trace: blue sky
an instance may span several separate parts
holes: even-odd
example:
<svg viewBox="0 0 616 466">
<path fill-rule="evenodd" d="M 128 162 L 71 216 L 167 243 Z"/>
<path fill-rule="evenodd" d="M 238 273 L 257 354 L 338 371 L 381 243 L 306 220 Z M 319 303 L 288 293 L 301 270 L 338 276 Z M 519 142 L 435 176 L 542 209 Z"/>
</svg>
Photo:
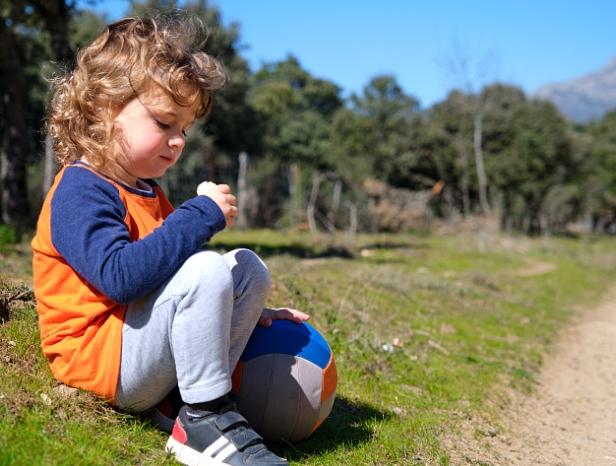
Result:
<svg viewBox="0 0 616 466">
<path fill-rule="evenodd" d="M 568 0 L 468 1 L 440 0 L 425 1 L 383 0 L 378 1 L 324 0 L 301 1 L 277 0 L 211 0 L 211 4 L 220 7 L 224 24 L 234 21 L 240 23 L 240 39 L 245 48 L 242 53 L 254 70 L 264 63 L 283 59 L 290 53 L 296 56 L 304 68 L 315 76 L 333 81 L 343 89 L 345 95 L 360 91 L 374 75 L 386 73 L 395 75 L 405 92 L 417 98 L 424 108 L 443 99 L 451 88 L 460 87 L 470 82 L 473 87 L 497 80 L 517 85 L 530 94 L 543 84 L 572 79 L 603 68 L 616 54 L 616 1 L 600 0 L 572 1 Z M 114 19 L 124 16 L 129 0 L 102 0 L 94 7 Z M 465 71 L 459 71 L 465 59 L 469 63 Z"/>
</svg>

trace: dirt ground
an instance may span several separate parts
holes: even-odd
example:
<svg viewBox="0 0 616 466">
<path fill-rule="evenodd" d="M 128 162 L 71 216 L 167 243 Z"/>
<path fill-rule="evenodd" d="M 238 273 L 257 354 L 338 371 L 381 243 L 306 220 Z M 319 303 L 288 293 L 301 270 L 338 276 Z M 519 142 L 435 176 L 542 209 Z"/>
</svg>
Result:
<svg viewBox="0 0 616 466">
<path fill-rule="evenodd" d="M 461 437 L 447 439 L 452 465 L 493 465 L 616 466 L 616 287 L 607 291 L 600 305 L 593 309 L 581 311 L 570 327 L 564 330 L 554 350 L 546 359 L 533 396 L 512 395 L 512 403 L 504 410 L 500 425 L 495 427 L 483 420 L 468 420 Z M 484 435 L 475 435 L 480 430 Z"/>
</svg>

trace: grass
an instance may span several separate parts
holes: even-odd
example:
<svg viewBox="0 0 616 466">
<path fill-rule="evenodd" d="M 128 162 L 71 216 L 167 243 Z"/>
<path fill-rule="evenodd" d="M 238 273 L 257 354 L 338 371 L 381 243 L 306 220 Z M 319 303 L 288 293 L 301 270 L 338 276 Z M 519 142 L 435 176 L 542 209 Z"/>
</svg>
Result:
<svg viewBox="0 0 616 466">
<path fill-rule="evenodd" d="M 353 241 L 267 231 L 221 233 L 211 246 L 222 251 L 245 245 L 257 250 L 266 260 L 275 279 L 270 304 L 298 308 L 311 313 L 313 325 L 325 336 L 335 353 L 339 376 L 337 399 L 330 417 L 310 439 L 294 444 L 273 445 L 275 450 L 297 465 L 376 465 L 449 464 L 448 454 L 441 441 L 443 435 L 456 431 L 459 420 L 487 412 L 495 393 L 504 388 L 531 391 L 544 354 L 576 308 L 592 308 L 607 287 L 616 282 L 616 242 L 612 239 L 535 239 L 504 237 L 435 237 L 400 235 L 362 236 Z M 24 293 L 10 304 L 9 319 L 0 326 L 0 464 L 176 464 L 162 452 L 166 437 L 142 419 L 114 411 L 90 395 L 80 392 L 68 396 L 59 392 L 40 353 L 35 310 Z M 10 246 L 0 257 L 0 274 L 3 278 L 1 299 L 15 297 L 30 280 L 28 245 Z"/>
</svg>

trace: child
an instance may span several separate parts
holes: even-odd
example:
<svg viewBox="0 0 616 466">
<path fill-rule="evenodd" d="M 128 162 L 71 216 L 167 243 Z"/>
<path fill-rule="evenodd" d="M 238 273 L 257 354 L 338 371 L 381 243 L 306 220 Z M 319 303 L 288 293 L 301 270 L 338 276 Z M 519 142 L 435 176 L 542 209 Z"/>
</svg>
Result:
<svg viewBox="0 0 616 466">
<path fill-rule="evenodd" d="M 178 160 L 185 143 L 185 136 L 195 118 L 206 116 L 211 109 L 213 92 L 222 87 L 226 78 L 219 62 L 192 47 L 195 23 L 175 17 L 128 18 L 110 25 L 92 44 L 80 52 L 74 72 L 55 82 L 48 124 L 62 168 L 46 198 L 32 243 L 34 278 L 42 346 L 54 376 L 63 383 L 96 393 L 119 408 L 139 412 L 153 408 L 177 385 L 184 403 L 166 447 L 184 464 L 281 465 L 288 463 L 269 451 L 227 397 L 231 387 L 230 376 L 256 323 L 270 325 L 272 319 L 307 320 L 309 315 L 290 309 L 263 309 L 271 282 L 266 266 L 253 252 L 241 248 L 223 255 L 200 249 L 214 234 L 233 224 L 237 214 L 236 201 L 228 186 L 206 182 L 198 186 L 198 195 L 174 210 L 152 178 L 160 177 Z"/>
</svg>

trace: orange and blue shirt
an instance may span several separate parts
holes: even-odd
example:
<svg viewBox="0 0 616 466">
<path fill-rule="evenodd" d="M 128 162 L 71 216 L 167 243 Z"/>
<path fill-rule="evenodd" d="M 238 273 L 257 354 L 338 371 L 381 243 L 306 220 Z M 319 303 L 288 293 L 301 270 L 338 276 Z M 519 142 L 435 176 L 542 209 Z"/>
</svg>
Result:
<svg viewBox="0 0 616 466">
<path fill-rule="evenodd" d="M 37 225 L 37 232 L 32 242 L 34 291 L 36 298 L 42 348 L 55 378 L 68 385 L 90 391 L 110 401 L 114 400 L 121 359 L 121 334 L 127 304 L 155 289 L 168 280 L 187 258 L 202 248 L 213 235 L 225 227 L 225 217 L 214 201 L 206 196 L 197 196 L 187 201 L 174 210 L 158 185 L 153 180 L 144 180 L 150 189 L 141 190 L 107 178 L 85 164 L 79 162 L 66 166 L 59 172 L 44 202 Z"/>
</svg>

